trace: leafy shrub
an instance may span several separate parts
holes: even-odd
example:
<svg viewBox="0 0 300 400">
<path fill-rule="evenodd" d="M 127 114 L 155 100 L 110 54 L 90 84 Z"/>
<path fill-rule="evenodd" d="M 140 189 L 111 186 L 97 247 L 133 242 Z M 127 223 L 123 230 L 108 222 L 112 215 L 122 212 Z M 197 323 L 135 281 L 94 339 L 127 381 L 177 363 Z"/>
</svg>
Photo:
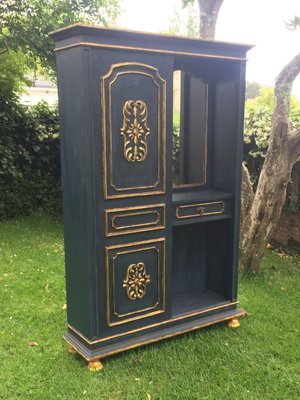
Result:
<svg viewBox="0 0 300 400">
<path fill-rule="evenodd" d="M 61 214 L 60 168 L 58 122 L 58 113 L 57 108 L 51 109 L 45 101 L 33 107 L 21 106 L 15 97 L 8 100 L 2 100 L 0 95 L 0 188 L 0 218 L 20 216 L 41 210 L 48 213 L 56 215 Z"/>
<path fill-rule="evenodd" d="M 245 115 L 244 138 L 246 152 L 245 156 L 249 155 L 252 157 L 264 157 L 268 146 L 268 141 L 270 133 L 271 123 L 274 105 L 274 89 L 271 87 L 262 87 L 260 90 L 260 95 L 253 99 L 246 100 L 245 107 Z M 291 95 L 290 112 L 290 120 L 293 127 L 297 129 L 300 125 L 300 100 Z"/>
<path fill-rule="evenodd" d="M 173 182 L 178 184 L 179 180 L 179 162 L 180 142 L 180 124 L 179 119 L 175 120 L 174 118 L 173 125 L 173 132 L 172 153 L 172 161 L 173 159 L 172 166 Z"/>
<path fill-rule="evenodd" d="M 245 107 L 244 143 L 244 159 L 247 163 L 254 189 L 256 188 L 259 178 L 260 173 L 264 160 L 268 146 L 268 142 L 271 128 L 271 124 L 274 105 L 274 89 L 270 87 L 261 87 L 259 96 L 246 100 Z M 297 97 L 291 96 L 290 103 L 290 121 L 292 129 L 300 128 L 300 101 Z M 299 209 L 299 202 L 291 204 L 289 198 L 289 186 L 286 206 Z M 299 162 L 293 167 L 299 169 Z"/>
</svg>

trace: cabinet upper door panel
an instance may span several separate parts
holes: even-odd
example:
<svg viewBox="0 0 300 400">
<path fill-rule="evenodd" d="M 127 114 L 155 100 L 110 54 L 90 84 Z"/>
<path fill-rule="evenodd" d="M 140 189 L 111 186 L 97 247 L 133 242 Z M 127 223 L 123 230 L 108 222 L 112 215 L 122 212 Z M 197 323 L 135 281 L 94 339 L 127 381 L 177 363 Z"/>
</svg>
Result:
<svg viewBox="0 0 300 400">
<path fill-rule="evenodd" d="M 137 63 L 123 63 L 112 65 L 108 72 L 102 78 L 102 100 L 104 164 L 104 198 L 112 198 L 134 196 L 140 196 L 165 193 L 165 139 L 166 129 L 165 125 L 166 99 L 166 82 L 161 78 L 157 69 L 149 65 Z"/>
</svg>

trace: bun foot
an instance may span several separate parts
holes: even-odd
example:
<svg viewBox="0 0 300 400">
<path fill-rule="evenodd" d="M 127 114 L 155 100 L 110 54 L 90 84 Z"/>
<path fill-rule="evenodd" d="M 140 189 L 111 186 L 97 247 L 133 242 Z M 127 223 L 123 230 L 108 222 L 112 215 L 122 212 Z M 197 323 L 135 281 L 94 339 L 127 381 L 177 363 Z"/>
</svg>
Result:
<svg viewBox="0 0 300 400">
<path fill-rule="evenodd" d="M 93 360 L 88 362 L 88 369 L 91 371 L 95 372 L 103 369 L 104 367 L 100 360 Z"/>
<path fill-rule="evenodd" d="M 238 319 L 231 319 L 230 321 L 229 319 L 228 326 L 231 328 L 238 328 L 240 325 L 240 323 Z"/>
<path fill-rule="evenodd" d="M 75 348 L 73 346 L 69 345 L 68 348 L 68 353 L 73 354 L 77 353 Z"/>
</svg>

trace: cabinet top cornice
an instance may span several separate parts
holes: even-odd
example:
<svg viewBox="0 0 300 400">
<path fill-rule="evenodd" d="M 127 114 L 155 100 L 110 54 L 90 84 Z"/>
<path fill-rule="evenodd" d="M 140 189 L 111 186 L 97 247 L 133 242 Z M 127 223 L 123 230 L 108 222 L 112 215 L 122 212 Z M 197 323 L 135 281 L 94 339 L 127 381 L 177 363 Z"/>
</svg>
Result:
<svg viewBox="0 0 300 400">
<path fill-rule="evenodd" d="M 55 50 L 57 51 L 80 46 L 104 48 L 155 53 L 163 55 L 171 55 L 228 59 L 237 60 L 245 60 L 246 52 L 252 48 L 252 45 L 234 43 L 198 38 L 191 38 L 180 36 L 174 36 L 162 34 L 133 31 L 79 24 L 75 24 L 50 33 L 50 35 L 56 42 L 56 46 Z"/>
</svg>

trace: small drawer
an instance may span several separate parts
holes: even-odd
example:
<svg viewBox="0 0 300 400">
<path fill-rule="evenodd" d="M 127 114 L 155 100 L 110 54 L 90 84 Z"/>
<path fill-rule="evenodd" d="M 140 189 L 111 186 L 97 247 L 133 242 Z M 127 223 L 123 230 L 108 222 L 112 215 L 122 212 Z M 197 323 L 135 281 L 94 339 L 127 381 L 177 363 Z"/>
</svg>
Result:
<svg viewBox="0 0 300 400">
<path fill-rule="evenodd" d="M 106 236 L 112 236 L 125 234 L 138 232 L 142 232 L 160 229 L 165 229 L 165 204 L 156 204 L 154 205 L 140 206 L 105 210 L 105 228 Z"/>
<path fill-rule="evenodd" d="M 223 214 L 225 209 L 223 201 L 214 201 L 216 202 L 198 203 L 186 205 L 182 205 L 176 206 L 175 211 L 175 219 L 195 218 L 199 218 L 207 216 L 214 215 Z"/>
</svg>

